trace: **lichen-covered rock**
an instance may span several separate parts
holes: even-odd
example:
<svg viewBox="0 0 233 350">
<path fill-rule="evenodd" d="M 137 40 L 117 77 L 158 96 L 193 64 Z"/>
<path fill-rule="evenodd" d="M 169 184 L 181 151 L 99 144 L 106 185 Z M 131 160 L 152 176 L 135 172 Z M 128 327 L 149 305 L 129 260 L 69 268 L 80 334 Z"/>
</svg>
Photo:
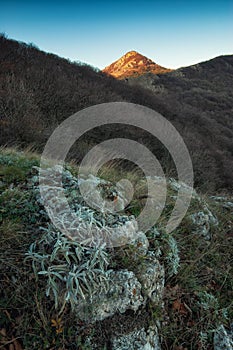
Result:
<svg viewBox="0 0 233 350">
<path fill-rule="evenodd" d="M 152 261 L 152 259 L 148 261 L 146 259 L 140 266 L 139 264 L 138 270 L 136 274 L 142 286 L 142 290 L 144 295 L 152 301 L 152 302 L 157 303 L 161 302 L 162 297 L 163 293 L 165 276 L 164 268 L 155 257 Z"/>
<path fill-rule="evenodd" d="M 40 192 L 43 191 L 43 198 L 38 195 L 38 202 L 41 206 L 45 206 L 53 219 L 53 222 L 60 231 L 64 231 L 69 238 L 93 246 L 101 242 L 107 244 L 107 246 L 120 246 L 134 242 L 136 238 L 145 234 L 138 232 L 138 227 L 137 222 L 133 216 L 118 214 L 119 210 L 124 209 L 118 207 L 118 203 L 126 203 L 126 200 L 121 192 L 111 183 L 91 175 L 86 179 L 76 178 L 67 170 L 62 171 L 62 167 L 58 165 L 53 168 L 49 168 L 41 170 L 37 167 L 33 167 L 33 173 L 38 173 L 40 170 Z M 39 193 L 39 175 L 34 175 L 29 184 Z M 106 212 L 103 206 L 103 198 L 111 202 L 115 211 L 108 210 Z M 142 250 L 147 251 L 148 243 L 145 236 Z M 93 205 L 88 207 L 84 200 L 90 201 Z M 62 175 L 62 184 L 60 183 Z M 79 192 L 82 187 L 82 193 Z M 113 198 L 117 198 L 116 202 Z"/>
<path fill-rule="evenodd" d="M 192 214 L 191 216 L 193 224 L 195 225 L 195 227 L 192 232 L 197 233 L 201 235 L 206 239 L 208 240 L 211 238 L 209 232 L 210 229 L 209 218 L 208 214 L 203 213 L 205 212 L 200 211 L 200 212 Z"/>
<path fill-rule="evenodd" d="M 76 235 L 87 231 L 87 227 L 95 230 L 91 237 L 103 239 L 109 248 L 124 246 L 128 260 L 124 270 L 105 270 L 109 278 L 109 283 L 97 293 L 91 295 L 85 290 L 85 298 L 79 298 L 74 308 L 77 318 L 89 323 L 93 323 L 104 320 L 117 314 L 124 314 L 129 310 L 133 310 L 136 314 L 139 310 L 144 310 L 148 301 L 163 307 L 163 293 L 165 277 L 165 270 L 160 261 L 161 253 L 163 249 L 163 241 L 167 248 L 163 259 L 168 276 L 177 273 L 179 265 L 179 251 L 174 237 L 163 232 L 153 227 L 147 235 L 139 230 L 136 218 L 132 215 L 127 215 L 124 209 L 128 202 L 129 197 L 126 192 L 124 185 L 116 185 L 112 183 L 91 175 L 75 177 L 68 171 L 58 166 L 53 169 L 44 169 L 40 174 L 43 181 L 44 177 L 44 199 L 52 206 L 62 190 L 64 193 L 63 200 L 59 200 L 57 204 L 57 211 L 63 214 L 56 217 L 63 222 L 58 222 L 58 227 L 69 227 L 67 235 L 74 240 L 81 237 Z M 149 178 L 155 189 L 150 202 L 158 211 L 166 205 L 163 201 L 164 190 L 167 186 L 169 198 L 169 211 L 173 207 L 179 192 L 182 188 L 184 194 L 192 197 L 189 216 L 187 220 L 192 222 L 191 231 L 199 234 L 207 240 L 211 239 L 211 227 L 218 224 L 217 218 L 213 215 L 205 201 L 192 189 L 183 183 L 170 179 L 166 182 L 161 176 Z M 157 327 L 147 329 L 144 323 L 138 327 L 127 330 L 127 334 L 118 334 L 111 335 L 110 343 L 113 350 L 156 350 L 160 349 Z M 38 174 L 32 177 L 30 185 L 39 190 Z M 73 221 L 63 202 L 65 198 L 76 217 Z M 228 337 L 221 340 L 220 336 L 224 331 L 219 331 L 215 336 L 216 342 L 229 342 Z M 63 189 L 59 187 L 57 181 L 62 176 Z M 148 237 L 158 243 L 150 245 Z M 111 244 L 108 245 L 108 233 L 111 237 Z M 56 197 L 51 191 L 50 187 L 56 190 Z M 219 350 L 224 348 L 215 348 Z"/>
<path fill-rule="evenodd" d="M 133 258 L 137 258 L 140 256 L 144 256 L 147 254 L 149 246 L 149 242 L 145 233 L 138 231 L 139 232 L 135 232 L 135 234 L 133 238 L 129 242 L 129 244 L 134 246 L 135 247 L 135 251 L 134 255 L 136 255 L 131 257 Z"/>
<path fill-rule="evenodd" d="M 200 211 L 191 215 L 192 222 L 194 226 L 193 230 L 192 232 L 200 234 L 204 239 L 209 240 L 211 239 L 211 226 L 215 226 L 219 224 L 217 219 L 211 212 L 206 205 L 203 207 L 203 211 Z"/>
<path fill-rule="evenodd" d="M 117 312 L 123 313 L 127 310 L 137 311 L 139 307 L 145 304 L 145 300 L 142 295 L 141 285 L 133 272 L 125 270 L 121 270 L 119 271 L 111 271 L 109 276 L 110 278 L 110 282 L 108 290 L 106 292 L 94 297 L 92 301 L 82 302 L 77 306 L 77 315 L 80 319 L 88 321 L 94 322 L 98 320 L 102 320 L 113 315 Z"/>
<path fill-rule="evenodd" d="M 182 188 L 183 192 L 189 194 L 191 193 L 192 197 L 190 205 L 191 209 L 193 205 L 199 209 L 190 214 L 189 217 L 191 220 L 193 227 L 192 232 L 200 234 L 205 240 L 211 240 L 211 226 L 218 226 L 218 220 L 216 216 L 211 212 L 206 202 L 199 196 L 195 190 L 191 188 L 183 182 L 179 182 L 172 178 L 170 178 L 168 184 L 173 193 L 170 197 L 177 199 L 177 195 L 178 191 Z"/>
<path fill-rule="evenodd" d="M 94 205 L 97 210 L 111 212 L 122 211 L 131 199 L 131 195 L 130 198 L 126 198 L 126 192 L 130 193 L 130 191 L 125 191 L 125 189 L 120 183 L 118 186 L 114 186 L 111 182 L 104 180 L 90 174 L 86 179 L 80 177 L 78 184 L 83 196 L 84 200 L 92 206 Z"/>
<path fill-rule="evenodd" d="M 202 200 L 199 196 L 196 196 L 196 198 L 198 205 L 200 209 L 199 211 L 192 214 L 190 216 L 192 223 L 193 229 L 192 227 L 192 232 L 195 233 L 199 234 L 201 236 L 206 240 L 210 240 L 211 238 L 211 228 L 218 225 L 219 223 L 217 218 L 211 211 L 208 206 L 206 202 Z"/>
<path fill-rule="evenodd" d="M 217 203 L 224 208 L 231 210 L 233 210 L 233 199 L 232 197 L 228 198 L 223 196 L 211 196 L 210 198 L 216 202 Z"/>
<path fill-rule="evenodd" d="M 227 332 L 227 331 L 223 325 L 221 325 L 216 331 L 214 335 L 214 350 L 233 350 L 233 324 L 231 331 Z"/>
<path fill-rule="evenodd" d="M 193 198 L 194 196 L 194 198 L 198 196 L 195 190 L 183 182 L 175 180 L 174 178 L 169 178 L 169 185 L 173 191 L 177 192 L 182 188 L 183 190 L 188 192 L 189 194 L 191 191 Z"/>
<path fill-rule="evenodd" d="M 156 325 L 152 327 L 149 327 L 146 331 L 145 328 L 144 328 L 131 332 L 131 333 L 115 337 L 112 341 L 112 350 L 159 350 L 161 349 L 159 341 L 158 333 Z"/>
</svg>

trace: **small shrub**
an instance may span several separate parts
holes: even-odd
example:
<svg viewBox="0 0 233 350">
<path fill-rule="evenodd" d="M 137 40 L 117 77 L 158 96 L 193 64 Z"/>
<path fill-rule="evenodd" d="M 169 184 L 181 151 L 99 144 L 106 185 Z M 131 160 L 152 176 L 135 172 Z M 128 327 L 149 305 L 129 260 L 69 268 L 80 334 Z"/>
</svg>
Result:
<svg viewBox="0 0 233 350">
<path fill-rule="evenodd" d="M 109 263 L 107 254 L 103 246 L 96 247 L 92 248 L 83 246 L 78 242 L 73 241 L 67 238 L 64 234 L 54 231 L 50 228 L 44 229 L 46 233 L 39 242 L 31 245 L 26 258 L 31 260 L 34 273 L 36 278 L 43 275 L 47 280 L 46 296 L 51 296 L 54 300 L 56 309 L 59 305 L 62 311 L 67 303 L 70 303 L 73 310 L 80 300 L 92 300 L 93 296 L 106 289 L 108 285 L 108 274 L 107 267 Z"/>
</svg>

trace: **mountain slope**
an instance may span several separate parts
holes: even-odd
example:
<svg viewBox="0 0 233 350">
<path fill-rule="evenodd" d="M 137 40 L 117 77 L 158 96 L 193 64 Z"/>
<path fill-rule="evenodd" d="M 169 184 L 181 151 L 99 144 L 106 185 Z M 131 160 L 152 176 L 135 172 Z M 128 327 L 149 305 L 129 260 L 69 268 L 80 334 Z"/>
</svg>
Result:
<svg viewBox="0 0 233 350">
<path fill-rule="evenodd" d="M 149 72 L 156 74 L 166 73 L 171 71 L 171 69 L 163 68 L 165 67 L 160 66 L 151 60 L 146 57 L 135 51 L 130 51 L 124 55 L 119 59 L 108 66 L 103 70 L 103 72 L 112 76 L 119 79 L 123 79 L 125 78 L 139 76 Z"/>
<path fill-rule="evenodd" d="M 43 52 L 35 47 L 0 36 L 0 144 L 18 144 L 24 147 L 32 144 L 40 152 L 49 136 L 59 123 L 74 113 L 84 108 L 106 102 L 124 101 L 143 105 L 155 110 L 171 121 L 183 138 L 190 152 L 195 172 L 195 186 L 209 192 L 228 190 L 233 190 L 233 100 L 231 83 L 233 79 L 233 56 L 225 56 L 203 63 L 196 67 L 188 67 L 170 73 L 158 75 L 148 74 L 125 81 L 116 79 L 85 65 L 68 61 L 57 56 Z M 79 143 L 72 148 L 69 158 L 82 159 L 83 155 L 94 145 L 109 138 L 122 137 L 138 140 L 155 153 L 167 174 L 174 176 L 176 169 L 165 148 L 161 143 L 144 130 L 122 125 L 113 125 L 94 129 L 82 137 Z"/>
<path fill-rule="evenodd" d="M 169 72 L 165 75 L 158 74 L 158 76 L 149 73 L 131 80 L 132 83 L 139 83 L 144 87 L 149 88 L 154 91 L 158 91 L 155 86 L 159 84 L 158 83 L 171 81 L 172 78 L 177 83 L 180 81 L 186 81 L 186 85 L 188 83 L 194 85 L 203 84 L 204 80 L 206 83 L 206 88 L 213 89 L 217 91 L 221 89 L 227 90 L 227 92 L 232 96 L 232 89 L 229 89 L 232 82 L 233 66 L 233 55 L 223 55 L 204 62 L 189 66 L 180 68 L 173 71 Z M 176 90 L 177 86 L 173 84 L 169 84 L 170 89 L 173 85 L 173 90 Z"/>
<path fill-rule="evenodd" d="M 177 120 L 182 124 L 184 129 L 183 136 L 187 145 L 192 144 L 195 149 L 192 156 L 193 163 L 198 162 L 200 167 L 199 173 L 206 183 L 211 181 L 209 169 L 211 169 L 214 174 L 218 173 L 218 188 L 222 181 L 229 184 L 232 182 L 233 164 L 233 92 L 232 88 L 233 74 L 233 55 L 227 55 L 214 58 L 214 59 L 191 66 L 182 68 L 169 73 L 160 75 L 148 74 L 132 79 L 128 79 L 128 83 L 135 88 L 139 86 L 152 91 L 160 103 L 165 103 L 167 107 L 172 113 L 172 118 L 176 124 Z"/>
</svg>

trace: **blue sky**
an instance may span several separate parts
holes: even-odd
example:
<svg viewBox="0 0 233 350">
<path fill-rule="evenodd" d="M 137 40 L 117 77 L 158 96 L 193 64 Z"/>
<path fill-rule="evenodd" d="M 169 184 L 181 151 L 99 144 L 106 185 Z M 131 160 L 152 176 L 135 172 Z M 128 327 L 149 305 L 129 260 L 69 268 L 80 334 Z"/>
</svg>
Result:
<svg viewBox="0 0 233 350">
<path fill-rule="evenodd" d="M 26 42 L 33 42 L 42 50 L 54 53 L 72 60 L 79 60 L 90 64 L 96 67 L 102 68 L 111 63 L 128 51 L 135 50 L 152 59 L 157 63 L 166 67 L 175 68 L 189 65 L 206 60 L 224 54 L 233 54 L 233 0 L 212 1 L 208 0 L 186 1 L 155 1 L 149 0 L 133 1 L 123 0 L 113 1 L 109 0 L 89 1 L 44 1 L 28 0 L 22 1 L 0 0 L 0 32 L 4 32 L 11 38 Z"/>
</svg>

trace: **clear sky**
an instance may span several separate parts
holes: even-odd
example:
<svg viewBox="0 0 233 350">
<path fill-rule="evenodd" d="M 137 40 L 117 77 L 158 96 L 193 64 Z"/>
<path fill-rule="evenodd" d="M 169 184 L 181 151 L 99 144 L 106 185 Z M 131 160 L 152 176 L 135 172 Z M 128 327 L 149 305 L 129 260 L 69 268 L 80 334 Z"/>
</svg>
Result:
<svg viewBox="0 0 233 350">
<path fill-rule="evenodd" d="M 190 65 L 224 54 L 233 54 L 233 0 L 189 0 L 183 1 L 157 0 L 124 0 L 70 1 L 4 0 L 0 0 L 0 32 L 4 32 L 11 38 L 26 42 L 32 42 L 45 51 L 54 53 L 72 60 L 83 61 L 101 69 L 111 63 L 130 50 L 136 50 L 163 66 L 173 68 Z"/>
</svg>

